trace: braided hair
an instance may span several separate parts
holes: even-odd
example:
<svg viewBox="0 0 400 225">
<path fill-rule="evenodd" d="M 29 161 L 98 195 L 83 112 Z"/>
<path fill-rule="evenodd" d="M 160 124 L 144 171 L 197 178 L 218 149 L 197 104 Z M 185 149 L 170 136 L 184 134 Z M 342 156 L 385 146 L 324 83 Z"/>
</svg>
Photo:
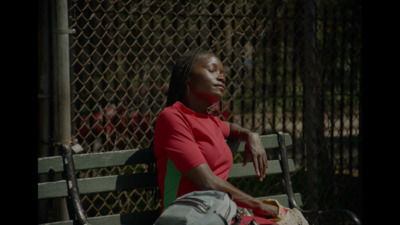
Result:
<svg viewBox="0 0 400 225">
<path fill-rule="evenodd" d="M 191 50 L 187 52 L 178 59 L 173 68 L 170 80 L 167 100 L 166 107 L 173 105 L 177 101 L 183 101 L 184 95 L 186 89 L 186 85 L 189 75 L 191 72 L 194 62 L 198 55 L 205 54 L 210 54 L 215 55 L 214 53 L 206 50 L 202 48 L 197 48 Z"/>
</svg>

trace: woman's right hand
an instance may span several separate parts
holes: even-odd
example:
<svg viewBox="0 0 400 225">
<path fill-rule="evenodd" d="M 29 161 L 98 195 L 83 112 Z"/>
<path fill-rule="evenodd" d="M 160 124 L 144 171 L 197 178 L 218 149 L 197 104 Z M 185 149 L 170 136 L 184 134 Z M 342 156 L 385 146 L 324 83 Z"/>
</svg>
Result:
<svg viewBox="0 0 400 225">
<path fill-rule="evenodd" d="M 277 217 L 279 208 L 275 205 L 269 204 L 262 202 L 261 201 L 258 207 L 253 209 L 253 210 L 256 215 L 264 217 L 269 216 Z"/>
</svg>

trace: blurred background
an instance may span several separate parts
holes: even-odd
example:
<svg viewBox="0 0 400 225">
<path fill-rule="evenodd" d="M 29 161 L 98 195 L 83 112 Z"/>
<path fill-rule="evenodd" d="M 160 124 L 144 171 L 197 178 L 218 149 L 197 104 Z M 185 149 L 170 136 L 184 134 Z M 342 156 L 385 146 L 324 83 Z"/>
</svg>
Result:
<svg viewBox="0 0 400 225">
<path fill-rule="evenodd" d="M 173 1 L 127 0 L 108 0 L 88 1 L 68 0 L 66 8 L 68 31 L 67 49 L 69 58 L 68 70 L 69 80 L 70 122 L 72 140 L 82 146 L 85 153 L 131 149 L 147 147 L 152 141 L 154 121 L 165 105 L 170 73 L 177 58 L 190 49 L 200 46 L 214 51 L 221 60 L 227 74 L 227 91 L 219 105 L 221 118 L 233 122 L 264 135 L 278 130 L 292 135 L 293 145 L 288 149 L 290 157 L 294 158 L 297 170 L 292 176 L 294 190 L 302 194 L 306 209 L 324 209 L 347 208 L 362 218 L 361 199 L 362 149 L 360 139 L 362 135 L 360 106 L 361 98 L 361 54 L 362 50 L 361 21 L 362 9 L 360 0 L 212 0 Z M 40 0 L 38 17 L 39 51 L 39 157 L 59 154 L 52 145 L 57 135 L 58 104 L 55 100 L 58 64 L 53 60 L 60 48 L 54 42 L 54 32 L 59 21 L 54 1 Z M 82 196 L 82 204 L 88 216 L 104 215 L 145 210 L 159 206 L 149 190 L 136 190 L 129 192 L 108 193 Z M 230 181 L 251 195 L 260 192 L 272 194 L 280 188 L 277 178 L 272 177 L 261 182 L 234 180 Z M 111 168 L 78 172 L 78 177 L 100 174 L 133 173 L 138 170 L 148 169 L 146 164 L 132 168 Z M 39 202 L 39 221 L 51 221 L 58 216 L 56 202 Z M 58 179 L 56 175 L 39 179 Z M 235 155 L 235 160 L 239 160 L 242 155 Z"/>
</svg>

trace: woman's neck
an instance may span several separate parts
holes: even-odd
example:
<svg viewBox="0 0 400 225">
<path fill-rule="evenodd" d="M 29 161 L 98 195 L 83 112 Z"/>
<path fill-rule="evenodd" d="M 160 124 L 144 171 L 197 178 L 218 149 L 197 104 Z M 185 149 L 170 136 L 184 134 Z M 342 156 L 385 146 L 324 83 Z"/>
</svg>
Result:
<svg viewBox="0 0 400 225">
<path fill-rule="evenodd" d="M 188 98 L 185 98 L 182 103 L 188 108 L 198 113 L 207 114 L 208 114 L 208 109 L 212 104 L 203 100 L 192 100 Z"/>
</svg>

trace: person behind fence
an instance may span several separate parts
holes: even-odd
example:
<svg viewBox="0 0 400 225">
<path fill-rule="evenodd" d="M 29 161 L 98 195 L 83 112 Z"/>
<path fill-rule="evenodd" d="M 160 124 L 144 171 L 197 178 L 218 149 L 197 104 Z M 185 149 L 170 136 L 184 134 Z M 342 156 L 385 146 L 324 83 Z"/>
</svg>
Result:
<svg viewBox="0 0 400 225">
<path fill-rule="evenodd" d="M 272 204 L 268 204 L 245 193 L 237 188 L 227 181 L 228 174 L 233 163 L 233 157 L 229 147 L 226 143 L 226 138 L 245 142 L 243 165 L 252 157 L 255 171 L 260 181 L 264 178 L 268 166 L 267 157 L 258 133 L 247 130 L 235 123 L 223 121 L 217 116 L 210 114 L 212 107 L 220 101 L 226 89 L 225 83 L 226 79 L 224 70 L 221 60 L 212 52 L 199 48 L 187 52 L 177 60 L 174 66 L 170 80 L 166 106 L 156 119 L 153 144 L 154 153 L 157 160 L 158 178 L 158 183 L 161 193 L 161 211 L 178 197 L 191 192 L 201 190 L 217 190 L 230 193 L 238 206 L 252 209 L 255 214 L 263 216 L 276 216 L 279 212 L 278 207 Z"/>
</svg>

